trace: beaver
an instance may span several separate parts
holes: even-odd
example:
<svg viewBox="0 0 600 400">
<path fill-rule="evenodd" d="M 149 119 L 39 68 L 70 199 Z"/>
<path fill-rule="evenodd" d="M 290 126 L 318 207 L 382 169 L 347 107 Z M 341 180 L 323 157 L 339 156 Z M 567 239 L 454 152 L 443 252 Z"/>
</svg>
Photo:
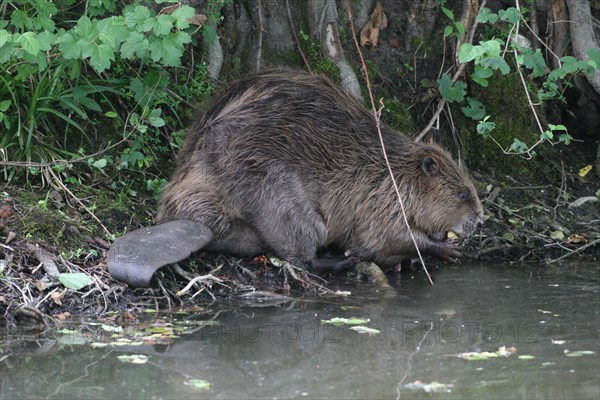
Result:
<svg viewBox="0 0 600 400">
<path fill-rule="evenodd" d="M 307 269 L 318 268 L 318 251 L 334 246 L 359 259 L 374 262 L 386 269 L 416 255 L 384 157 L 374 116 L 359 101 L 324 77 L 296 71 L 269 71 L 244 77 L 229 85 L 203 115 L 193 121 L 179 155 L 175 172 L 162 194 L 155 226 L 134 231 L 116 240 L 109 253 L 108 266 L 112 276 L 134 286 L 147 286 L 154 272 L 162 266 L 185 258 L 195 251 L 221 252 L 243 257 L 267 253 Z M 483 221 L 483 209 L 473 185 L 463 170 L 444 149 L 433 143 L 416 143 L 382 123 L 380 128 L 388 159 L 398 184 L 410 226 L 421 253 L 452 260 L 460 256 L 457 244 L 446 236 L 450 230 L 460 237 L 470 236 Z"/>
</svg>

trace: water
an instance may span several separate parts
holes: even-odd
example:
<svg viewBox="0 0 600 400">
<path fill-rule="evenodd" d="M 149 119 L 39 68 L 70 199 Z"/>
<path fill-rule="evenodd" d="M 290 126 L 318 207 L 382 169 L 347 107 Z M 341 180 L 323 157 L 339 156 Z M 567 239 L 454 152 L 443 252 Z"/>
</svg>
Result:
<svg viewBox="0 0 600 400">
<path fill-rule="evenodd" d="M 393 283 L 394 293 L 376 292 L 365 284 L 339 284 L 354 292 L 349 298 L 338 300 L 310 300 L 271 305 L 218 303 L 205 312 L 174 318 L 187 321 L 187 329 L 196 331 L 162 343 L 92 348 L 91 343 L 119 340 L 97 326 L 75 325 L 79 333 L 52 332 L 39 337 L 6 335 L 0 346 L 0 398 L 214 398 L 218 399 L 355 398 L 547 399 L 600 399 L 599 298 L 599 265 L 594 262 L 558 266 L 451 266 L 434 272 L 436 286 L 430 286 L 421 274 L 406 275 Z M 370 320 L 363 325 L 381 331 L 371 336 L 353 331 L 348 327 L 320 323 L 335 317 L 358 317 Z M 456 357 L 465 352 L 497 352 L 502 345 L 513 354 L 477 361 Z M 117 357 L 129 354 L 146 355 L 147 362 L 139 365 L 123 362 Z M 211 384 L 208 390 L 191 386 L 192 379 L 201 379 Z M 126 336 L 136 341 L 133 327 L 128 327 Z M 170 317 L 149 315 L 150 322 Z"/>
</svg>

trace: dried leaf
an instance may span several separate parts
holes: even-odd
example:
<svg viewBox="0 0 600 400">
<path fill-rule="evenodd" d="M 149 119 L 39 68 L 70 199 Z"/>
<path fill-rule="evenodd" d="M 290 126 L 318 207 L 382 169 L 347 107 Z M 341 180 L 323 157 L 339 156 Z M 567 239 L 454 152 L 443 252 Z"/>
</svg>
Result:
<svg viewBox="0 0 600 400">
<path fill-rule="evenodd" d="M 63 321 L 67 320 L 71 317 L 71 313 L 69 312 L 65 312 L 61 313 L 53 315 L 53 317 L 61 321 Z"/>
<path fill-rule="evenodd" d="M 567 238 L 567 242 L 573 244 L 584 244 L 588 243 L 588 241 L 586 237 L 580 234 L 572 234 Z"/>
<path fill-rule="evenodd" d="M 400 48 L 401 46 L 401 44 L 400 40 L 396 38 L 391 38 L 393 39 L 389 39 L 388 42 L 391 46 L 395 48 Z"/>
<path fill-rule="evenodd" d="M 200 27 L 204 25 L 208 19 L 209 18 L 205 15 L 201 14 L 195 14 L 194 16 L 188 19 L 188 22 L 193 25 L 196 25 Z"/>
<path fill-rule="evenodd" d="M 5 244 L 7 244 L 7 245 L 16 238 L 16 233 L 12 231 L 10 231 L 7 236 L 6 241 L 5 239 Z"/>
<path fill-rule="evenodd" d="M 64 292 L 60 292 L 56 291 L 50 294 L 51 299 L 55 302 L 54 303 L 60 306 L 62 305 L 61 299 L 62 299 Z"/>
<path fill-rule="evenodd" d="M 379 34 L 380 30 L 381 30 L 387 27 L 387 18 L 384 12 L 382 5 L 378 2 L 373 12 L 366 23 L 361 30 L 360 37 L 360 42 L 361 46 L 365 46 L 369 45 L 374 47 L 377 46 Z"/>
</svg>

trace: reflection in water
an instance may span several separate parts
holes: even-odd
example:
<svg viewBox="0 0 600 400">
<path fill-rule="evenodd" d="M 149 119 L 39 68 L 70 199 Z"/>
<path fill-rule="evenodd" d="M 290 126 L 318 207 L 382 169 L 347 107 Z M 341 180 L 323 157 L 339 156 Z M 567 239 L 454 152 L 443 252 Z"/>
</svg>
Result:
<svg viewBox="0 0 600 400">
<path fill-rule="evenodd" d="M 87 345 L 56 346 L 57 351 L 40 358 L 31 355 L 8 359 L 0 366 L 0 398 L 66 398 L 302 398 L 431 398 L 422 385 L 437 382 L 444 385 L 426 387 L 442 391 L 433 396 L 448 398 L 599 398 L 599 265 L 581 264 L 561 267 L 459 266 L 437 271 L 435 286 L 430 286 L 421 274 L 403 277 L 396 285 L 398 295 L 392 298 L 360 286 L 342 287 L 355 293 L 348 299 L 329 301 L 307 301 L 269 307 L 229 306 L 217 316 L 218 324 L 204 327 L 168 345 L 123 346 L 92 349 Z M 370 319 L 367 326 L 381 332 L 376 335 L 359 334 L 345 326 L 322 324 L 321 320 L 354 316 Z M 485 361 L 468 361 L 455 356 L 467 352 L 497 351 L 501 346 L 516 348 L 517 352 L 509 357 L 492 358 Z M 146 354 L 150 360 L 144 365 L 125 364 L 116 358 L 122 354 Z M 210 390 L 199 391 L 184 383 L 194 378 L 210 382 Z"/>
</svg>

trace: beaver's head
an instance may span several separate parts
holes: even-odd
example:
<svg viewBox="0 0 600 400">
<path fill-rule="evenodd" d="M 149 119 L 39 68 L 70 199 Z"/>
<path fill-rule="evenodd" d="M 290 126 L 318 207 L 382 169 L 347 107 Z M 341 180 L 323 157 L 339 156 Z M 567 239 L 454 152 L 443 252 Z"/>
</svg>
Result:
<svg viewBox="0 0 600 400">
<path fill-rule="evenodd" d="M 456 235 L 460 238 L 469 237 L 483 222 L 483 208 L 473 185 L 466 173 L 451 157 L 445 150 L 434 144 L 419 145 L 410 156 L 412 163 L 410 176 L 417 179 L 413 179 L 413 189 L 409 195 L 414 227 L 437 241 L 451 239 Z"/>
</svg>

